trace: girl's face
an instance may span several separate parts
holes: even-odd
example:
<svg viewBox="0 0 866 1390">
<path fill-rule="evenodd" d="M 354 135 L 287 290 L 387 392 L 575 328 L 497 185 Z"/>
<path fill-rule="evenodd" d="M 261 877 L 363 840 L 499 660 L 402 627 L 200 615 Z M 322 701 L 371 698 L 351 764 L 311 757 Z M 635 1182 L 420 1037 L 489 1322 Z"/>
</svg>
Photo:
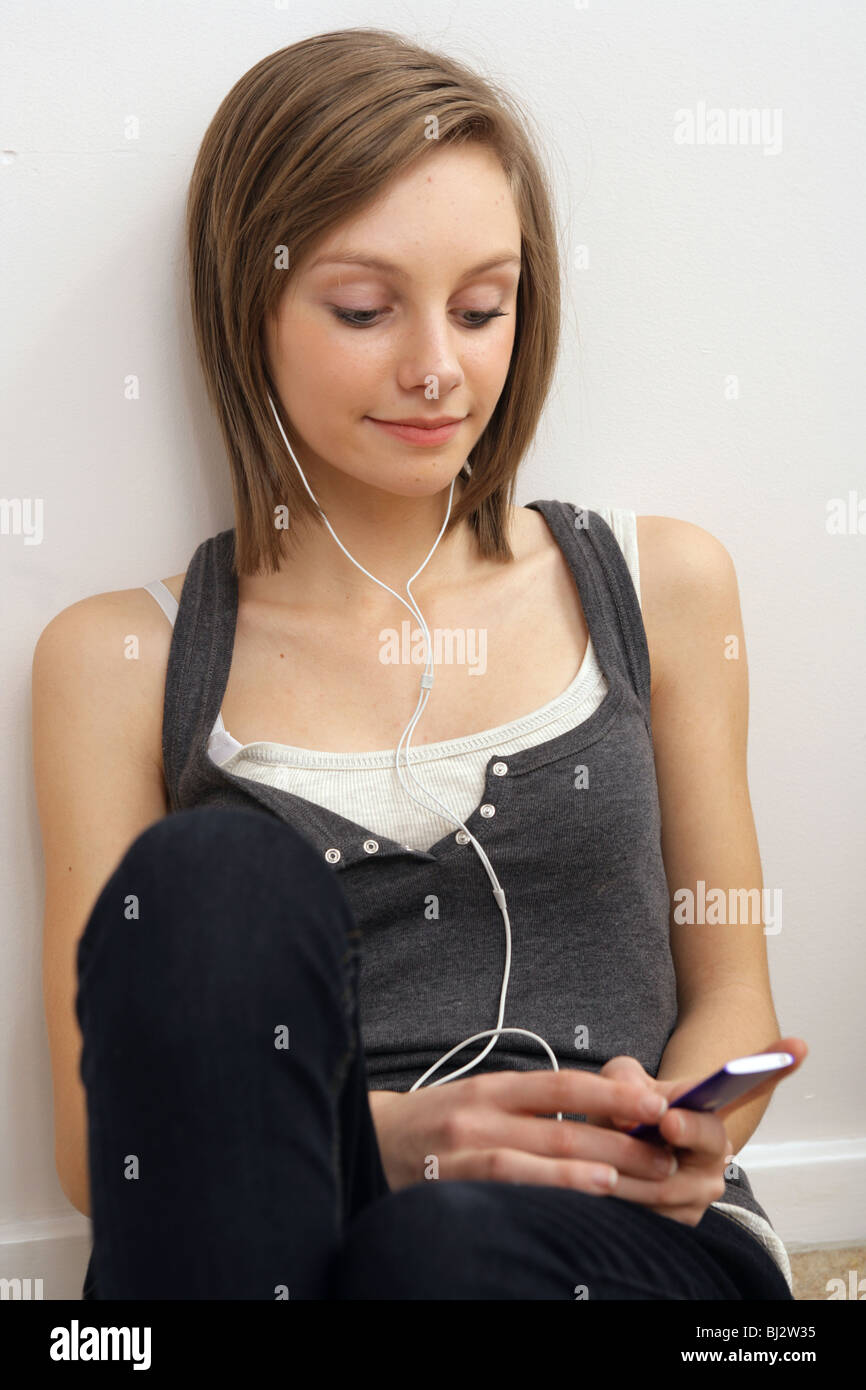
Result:
<svg viewBox="0 0 866 1390">
<path fill-rule="evenodd" d="M 392 182 L 376 204 L 323 239 L 298 269 L 264 328 L 267 363 L 293 429 L 292 446 L 319 501 L 332 494 L 342 476 L 401 497 L 431 496 L 451 484 L 490 419 L 506 379 L 514 341 L 521 244 L 518 215 L 501 165 L 489 149 L 476 145 L 435 147 L 429 156 Z M 397 433 L 376 421 L 435 420 L 443 416 L 460 421 L 452 430 Z"/>
</svg>

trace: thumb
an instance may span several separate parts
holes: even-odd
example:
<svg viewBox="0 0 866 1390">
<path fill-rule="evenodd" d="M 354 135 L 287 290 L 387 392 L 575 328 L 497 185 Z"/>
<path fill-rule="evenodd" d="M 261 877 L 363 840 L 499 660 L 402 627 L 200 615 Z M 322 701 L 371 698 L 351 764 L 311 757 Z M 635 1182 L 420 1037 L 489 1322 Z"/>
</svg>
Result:
<svg viewBox="0 0 866 1390">
<path fill-rule="evenodd" d="M 607 1079 L 630 1082 L 646 1089 L 659 1090 L 660 1086 L 635 1057 L 628 1055 L 619 1055 L 608 1060 L 600 1070 L 599 1074 Z M 631 1129 L 635 1123 L 634 1117 L 617 1115 L 590 1116 L 586 1119 L 602 1127 L 612 1127 L 620 1129 Z"/>
<path fill-rule="evenodd" d="M 635 1057 L 628 1055 L 619 1055 L 608 1060 L 602 1067 L 599 1074 L 607 1078 L 624 1081 L 655 1085 L 655 1081 Z"/>
</svg>

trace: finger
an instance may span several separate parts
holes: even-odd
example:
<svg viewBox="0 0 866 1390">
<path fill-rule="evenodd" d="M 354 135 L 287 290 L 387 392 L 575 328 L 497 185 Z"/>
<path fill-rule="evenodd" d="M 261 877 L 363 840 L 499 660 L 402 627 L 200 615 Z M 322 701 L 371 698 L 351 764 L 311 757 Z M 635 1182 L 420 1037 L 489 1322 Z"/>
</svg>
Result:
<svg viewBox="0 0 866 1390">
<path fill-rule="evenodd" d="M 506 1111 L 536 1115 L 555 1115 L 560 1112 L 578 1114 L 607 1119 L 614 1115 L 627 1119 L 634 1125 L 646 1121 L 654 1121 L 658 1110 L 646 1088 L 635 1082 L 609 1079 L 583 1069 L 567 1067 L 558 1071 L 507 1072 L 482 1074 L 469 1081 L 469 1095 Z"/>
<path fill-rule="evenodd" d="M 718 1114 L 690 1111 L 674 1107 L 668 1110 L 658 1124 L 659 1133 L 674 1149 L 684 1164 L 702 1164 L 713 1158 L 723 1159 L 730 1151 L 730 1143 L 722 1120 Z"/>
<path fill-rule="evenodd" d="M 616 1191 L 619 1176 L 616 1169 L 609 1164 L 600 1164 L 591 1160 L 557 1159 L 527 1153 L 519 1149 L 497 1148 L 478 1150 L 458 1150 L 444 1155 L 440 1162 L 440 1176 L 448 1180 L 469 1180 L 532 1184 L 565 1187 L 604 1196 Z"/>
<path fill-rule="evenodd" d="M 643 1086 L 649 1094 L 665 1096 L 665 1092 L 661 1083 L 651 1076 L 637 1059 L 628 1055 L 620 1055 L 609 1060 L 601 1069 L 599 1075 Z M 628 1130 L 635 1125 L 631 1113 L 611 1115 L 587 1114 L 587 1118 L 591 1123 L 604 1127 Z M 645 1108 L 642 1112 L 646 1120 L 655 1121 L 665 1110 L 667 1103 L 667 1096 L 664 1105 L 657 1105 L 653 1102 L 653 1109 Z"/>
<path fill-rule="evenodd" d="M 669 1103 L 660 1086 L 643 1068 L 636 1059 L 629 1057 L 619 1057 L 612 1060 L 601 1069 L 600 1075 L 605 1075 L 611 1068 L 609 1075 L 629 1088 L 627 1092 L 628 1102 L 625 1109 L 585 1111 L 585 1118 L 591 1124 L 605 1128 L 614 1128 L 628 1131 L 638 1123 L 655 1123 L 666 1110 Z M 640 1118 L 635 1120 L 636 1110 Z"/>
<path fill-rule="evenodd" d="M 613 1114 L 586 1112 L 586 1121 L 603 1128 L 611 1128 L 628 1132 L 638 1123 L 657 1123 L 660 1118 L 668 1110 L 668 1100 L 658 1093 L 645 1088 L 635 1102 L 640 1119 L 634 1120 L 635 1109 L 633 1104 L 630 1110 L 617 1112 Z"/>
<path fill-rule="evenodd" d="M 663 1210 L 665 1214 L 675 1214 L 677 1209 L 705 1208 L 725 1195 L 726 1189 L 723 1170 L 717 1165 L 711 1165 L 702 1169 L 681 1167 L 671 1177 L 660 1182 L 649 1182 L 643 1179 L 621 1174 L 614 1194 L 621 1199 Z"/>
<path fill-rule="evenodd" d="M 631 1080 L 643 1083 L 654 1081 L 635 1057 L 628 1055 L 618 1055 L 608 1060 L 601 1068 L 599 1074 L 614 1079 Z"/>
<path fill-rule="evenodd" d="M 461 1148 L 507 1148 L 558 1159 L 585 1160 L 608 1163 L 620 1172 L 655 1181 L 670 1176 L 679 1163 L 669 1147 L 656 1145 L 587 1123 L 528 1117 L 516 1117 L 485 1111 L 474 1115 L 471 1111 L 461 1123 L 456 1143 Z"/>
</svg>

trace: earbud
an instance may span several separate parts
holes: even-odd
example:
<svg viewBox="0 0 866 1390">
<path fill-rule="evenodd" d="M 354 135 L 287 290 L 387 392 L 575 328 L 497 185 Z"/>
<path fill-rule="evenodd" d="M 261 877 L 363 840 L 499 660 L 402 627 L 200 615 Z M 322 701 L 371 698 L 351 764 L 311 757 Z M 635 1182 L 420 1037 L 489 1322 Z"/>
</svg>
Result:
<svg viewBox="0 0 866 1390">
<path fill-rule="evenodd" d="M 434 812 L 463 829 L 481 861 L 493 887 L 493 895 L 504 919 L 506 938 L 506 959 L 500 998 L 497 1026 L 477 1033 L 459 1043 L 430 1067 L 415 1081 L 410 1089 L 415 1091 L 450 1058 L 469 1044 L 484 1037 L 490 1037 L 489 1043 L 474 1059 L 452 1072 L 433 1081 L 432 1085 L 441 1085 L 463 1074 L 478 1064 L 495 1046 L 496 1039 L 504 1033 L 515 1033 L 530 1037 L 540 1043 L 549 1056 L 553 1069 L 559 1071 L 559 1065 L 555 1055 L 545 1040 L 530 1030 L 502 1026 L 511 962 L 511 928 L 504 891 L 483 848 L 461 819 L 421 783 L 410 767 L 409 753 L 412 733 L 425 708 L 434 679 L 432 645 L 428 627 L 411 591 L 411 585 L 428 563 L 440 541 L 450 516 L 456 478 L 452 480 L 445 519 L 430 552 L 405 586 L 410 603 L 364 568 L 346 549 L 335 533 L 311 489 L 287 438 L 272 398 L 268 392 L 268 400 L 285 444 L 306 489 L 331 534 L 343 552 L 363 573 L 390 593 L 417 617 L 424 635 L 427 659 L 420 683 L 421 689 L 415 711 L 401 738 L 395 753 L 395 768 L 404 790 L 419 805 L 432 809 L 412 793 L 403 779 L 399 760 L 400 748 L 406 738 L 406 758 L 405 769 L 422 792 L 442 809 Z M 562 1113 L 557 1111 L 557 1118 L 562 1121 Z"/>
</svg>

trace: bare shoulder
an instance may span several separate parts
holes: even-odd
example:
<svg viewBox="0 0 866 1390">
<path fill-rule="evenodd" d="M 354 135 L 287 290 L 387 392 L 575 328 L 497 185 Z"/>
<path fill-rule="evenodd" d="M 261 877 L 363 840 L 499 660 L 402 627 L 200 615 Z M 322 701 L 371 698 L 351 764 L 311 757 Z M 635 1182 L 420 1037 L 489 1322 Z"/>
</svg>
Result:
<svg viewBox="0 0 866 1390">
<path fill-rule="evenodd" d="M 33 678 L 54 701 L 80 696 L 107 721 L 121 719 L 135 750 L 162 768 L 162 720 L 165 680 L 172 633 L 171 623 L 149 592 L 140 587 L 96 593 L 72 603 L 53 617 L 39 635 L 33 655 Z M 180 574 L 163 581 L 178 599 L 184 576 Z"/>
<path fill-rule="evenodd" d="M 645 574 L 654 593 L 662 595 L 692 587 L 713 586 L 727 581 L 734 571 L 732 558 L 722 542 L 703 527 L 691 522 L 666 516 L 637 516 L 636 523 L 641 575 L 641 588 L 643 592 Z"/>
<path fill-rule="evenodd" d="M 87 646 L 81 652 L 82 657 L 94 659 L 101 651 L 113 656 L 118 639 L 125 641 L 128 653 L 127 660 L 135 660 L 135 639 L 147 638 L 151 654 L 158 647 L 160 636 L 169 640 L 164 644 L 167 657 L 172 628 L 165 614 L 148 591 L 143 586 L 94 594 L 73 602 L 54 616 L 39 635 L 36 650 L 44 654 L 47 649 L 86 642 Z M 163 581 L 178 600 L 184 577 L 179 574 Z M 146 660 L 148 666 L 155 664 L 152 660 Z M 146 655 L 139 650 L 138 659 Z"/>
<path fill-rule="evenodd" d="M 723 543 L 706 529 L 692 522 L 666 516 L 637 516 L 636 524 L 639 559 L 642 612 L 655 680 L 667 660 L 691 641 L 698 632 L 709 630 L 739 631 L 741 624 L 737 577 L 732 557 Z"/>
<path fill-rule="evenodd" d="M 736 576 L 731 556 L 721 541 L 699 525 L 675 518 L 653 515 L 636 517 L 642 608 L 651 621 L 666 615 L 674 619 L 686 603 L 703 604 L 714 595 L 729 598 L 732 586 L 736 590 Z M 560 551 L 540 512 L 515 507 L 514 549 L 519 558 L 533 560 L 547 552 Z"/>
</svg>

